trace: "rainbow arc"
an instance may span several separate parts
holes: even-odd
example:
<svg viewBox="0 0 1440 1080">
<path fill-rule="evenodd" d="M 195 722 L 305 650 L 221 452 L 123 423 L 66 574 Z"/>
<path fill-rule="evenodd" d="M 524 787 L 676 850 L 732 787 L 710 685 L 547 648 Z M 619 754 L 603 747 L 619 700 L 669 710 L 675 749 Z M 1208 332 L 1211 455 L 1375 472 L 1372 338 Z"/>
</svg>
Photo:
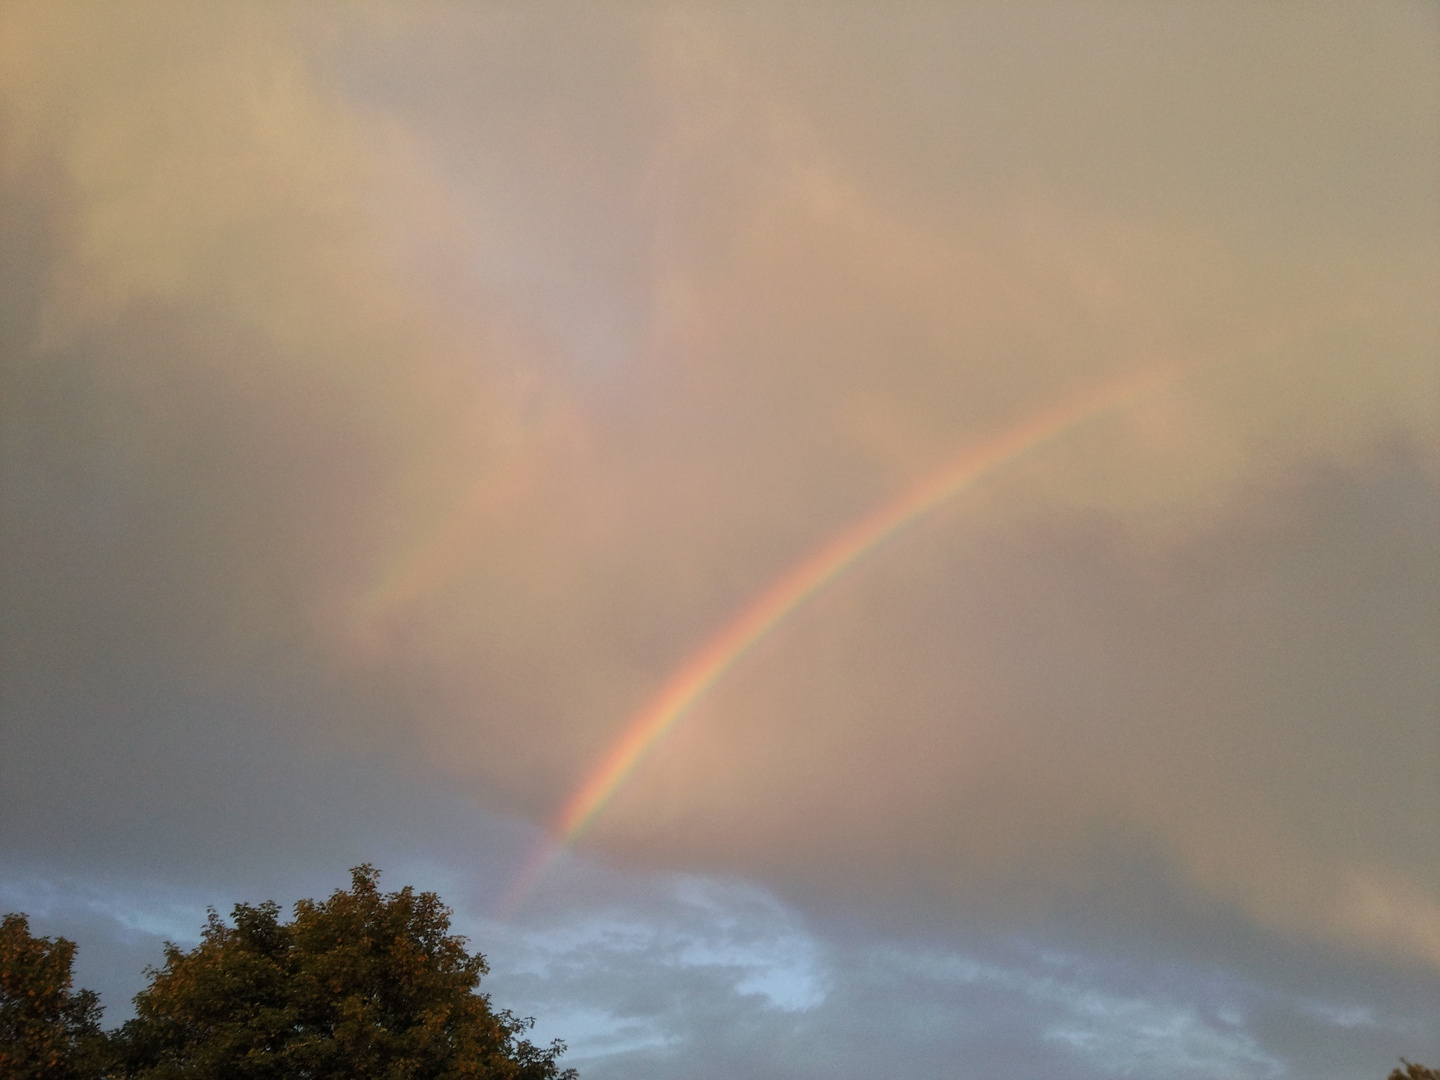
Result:
<svg viewBox="0 0 1440 1080">
<path fill-rule="evenodd" d="M 780 577 L 683 663 L 645 707 L 635 714 L 556 815 L 546 836 L 509 889 L 501 913 L 513 912 L 561 854 L 585 833 L 645 759 L 678 723 L 737 663 L 798 608 L 890 539 L 998 469 L 1048 445 L 1081 425 L 1124 406 L 1159 383 L 1165 374 L 1145 373 L 1036 414 L 964 452 L 820 546 Z"/>
</svg>

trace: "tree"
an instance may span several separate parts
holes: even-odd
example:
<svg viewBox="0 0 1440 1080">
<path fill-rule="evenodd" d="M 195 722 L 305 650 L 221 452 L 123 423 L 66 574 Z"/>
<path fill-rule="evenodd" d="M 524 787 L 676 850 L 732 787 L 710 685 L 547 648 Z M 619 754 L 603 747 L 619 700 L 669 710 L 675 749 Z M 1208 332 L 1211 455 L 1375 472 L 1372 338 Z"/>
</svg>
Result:
<svg viewBox="0 0 1440 1080">
<path fill-rule="evenodd" d="M 300 901 L 291 923 L 281 923 L 278 904 L 236 905 L 229 926 L 212 910 L 199 945 L 188 953 L 168 943 L 163 967 L 147 969 L 151 984 L 135 998 L 136 1014 L 115 1036 L 117 1076 L 134 1080 L 574 1080 L 574 1071 L 557 1069 L 563 1043 L 541 1048 L 520 1037 L 534 1022 L 494 1008 L 477 987 L 488 968 L 482 955 L 467 953 L 465 939 L 449 934 L 450 912 L 432 892 L 379 893 L 377 870 L 366 864 L 353 870 L 351 890 L 335 892 L 326 902 Z"/>
<path fill-rule="evenodd" d="M 0 923 L 0 1075 L 9 1080 L 86 1080 L 99 1076 L 105 1041 L 99 1026 L 101 1011 L 97 996 L 89 990 L 72 991 L 72 966 L 75 944 L 64 938 L 32 937 L 25 914 L 7 914 Z"/>
<path fill-rule="evenodd" d="M 1433 1069 L 1401 1057 L 1401 1061 L 1404 1068 L 1394 1068 L 1387 1080 L 1440 1080 L 1440 1070 Z"/>
</svg>

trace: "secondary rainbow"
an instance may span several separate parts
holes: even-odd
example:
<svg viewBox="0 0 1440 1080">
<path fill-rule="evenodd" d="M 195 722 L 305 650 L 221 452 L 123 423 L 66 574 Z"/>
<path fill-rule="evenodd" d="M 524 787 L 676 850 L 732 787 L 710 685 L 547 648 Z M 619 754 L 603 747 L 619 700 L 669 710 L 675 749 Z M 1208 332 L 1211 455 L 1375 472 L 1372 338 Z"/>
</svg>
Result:
<svg viewBox="0 0 1440 1080">
<path fill-rule="evenodd" d="M 555 858 L 584 833 L 644 759 L 675 725 L 733 666 L 794 611 L 867 554 L 996 469 L 1040 448 L 1078 425 L 1121 406 L 1155 384 L 1161 376 L 1146 373 L 1044 411 L 966 451 L 812 552 L 776 581 L 680 667 L 662 689 L 630 722 L 555 817 L 547 838 L 514 882 L 501 911 L 512 911 L 546 871 Z"/>
</svg>

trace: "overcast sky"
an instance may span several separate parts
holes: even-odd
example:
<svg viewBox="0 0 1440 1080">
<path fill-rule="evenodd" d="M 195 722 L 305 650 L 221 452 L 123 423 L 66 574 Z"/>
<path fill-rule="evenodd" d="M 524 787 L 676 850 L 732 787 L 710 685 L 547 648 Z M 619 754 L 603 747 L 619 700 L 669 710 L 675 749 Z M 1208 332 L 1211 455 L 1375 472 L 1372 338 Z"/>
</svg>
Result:
<svg viewBox="0 0 1440 1080">
<path fill-rule="evenodd" d="M 1440 1065 L 1440 49 L 1440 6 L 1038 3 L 948 5 L 8 4 L 0 8 L 0 907 L 80 942 L 79 973 L 119 1022 L 163 940 L 195 941 L 208 905 L 328 894 L 368 859 L 390 884 L 437 888 L 493 969 L 486 988 L 570 1046 L 583 1078 L 1382 1078 L 1400 1055 Z M 829 580 L 698 700 L 517 904 L 502 902 L 573 794 L 677 670 L 810 553 L 959 456 L 1118 384 L 1141 389 L 1007 460 Z"/>
</svg>

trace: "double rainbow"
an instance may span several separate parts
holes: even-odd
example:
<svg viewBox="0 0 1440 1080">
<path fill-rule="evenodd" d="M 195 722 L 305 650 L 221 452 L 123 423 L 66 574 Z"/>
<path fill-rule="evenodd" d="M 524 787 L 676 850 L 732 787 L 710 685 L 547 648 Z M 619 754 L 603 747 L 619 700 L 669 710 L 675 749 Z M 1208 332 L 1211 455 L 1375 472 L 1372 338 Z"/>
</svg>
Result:
<svg viewBox="0 0 1440 1080">
<path fill-rule="evenodd" d="M 968 450 L 812 552 L 776 581 L 679 668 L 651 702 L 635 715 L 557 814 L 546 837 L 513 884 L 500 910 L 513 912 L 561 853 L 582 836 L 646 757 L 678 722 L 730 669 L 794 611 L 880 545 L 1000 467 L 1038 449 L 1086 422 L 1126 404 L 1159 381 L 1161 376 L 1147 373 L 1044 411 Z"/>
</svg>

